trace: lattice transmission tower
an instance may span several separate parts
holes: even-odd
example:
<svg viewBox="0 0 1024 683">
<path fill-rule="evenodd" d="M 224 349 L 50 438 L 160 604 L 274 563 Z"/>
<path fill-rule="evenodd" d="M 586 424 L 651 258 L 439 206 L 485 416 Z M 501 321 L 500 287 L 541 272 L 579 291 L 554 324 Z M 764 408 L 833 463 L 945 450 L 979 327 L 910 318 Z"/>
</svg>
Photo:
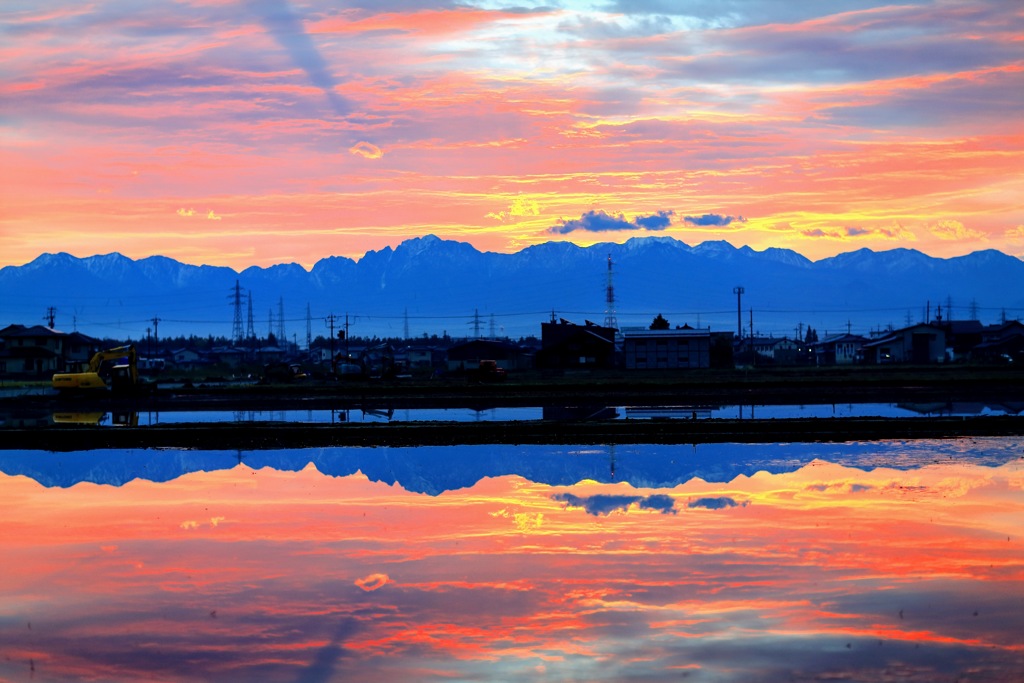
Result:
<svg viewBox="0 0 1024 683">
<path fill-rule="evenodd" d="M 248 308 L 247 315 L 246 338 L 249 339 L 253 339 L 256 337 L 254 324 L 253 303 L 253 295 L 251 289 L 248 293 L 247 298 Z"/>
<path fill-rule="evenodd" d="M 242 341 L 244 333 L 242 317 L 242 292 L 239 281 L 236 279 L 236 283 L 228 298 L 232 301 L 233 311 L 233 322 L 232 339 L 236 341 Z"/>
<path fill-rule="evenodd" d="M 605 328 L 619 329 L 617 320 L 613 276 L 613 262 L 610 252 L 607 258 L 606 308 L 604 323 Z"/>
</svg>

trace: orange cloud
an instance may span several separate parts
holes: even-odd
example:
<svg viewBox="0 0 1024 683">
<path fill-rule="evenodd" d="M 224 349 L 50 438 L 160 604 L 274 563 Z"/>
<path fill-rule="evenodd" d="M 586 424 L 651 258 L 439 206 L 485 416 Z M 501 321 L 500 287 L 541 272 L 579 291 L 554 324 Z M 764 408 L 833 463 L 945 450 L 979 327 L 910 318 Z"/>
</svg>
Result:
<svg viewBox="0 0 1024 683">
<path fill-rule="evenodd" d="M 943 240 L 954 240 L 958 241 L 971 240 L 983 240 L 986 236 L 982 232 L 965 227 L 960 221 L 952 220 L 944 220 L 929 226 L 928 229 L 931 234 Z"/>
<path fill-rule="evenodd" d="M 363 578 L 356 579 L 354 584 L 366 592 L 371 592 L 380 589 L 390 581 L 388 575 L 379 573 L 375 573 Z"/>
<path fill-rule="evenodd" d="M 351 154 L 361 156 L 368 159 L 378 159 L 384 156 L 384 152 L 379 147 L 371 143 L 363 141 L 360 141 L 353 146 L 348 150 Z"/>
</svg>

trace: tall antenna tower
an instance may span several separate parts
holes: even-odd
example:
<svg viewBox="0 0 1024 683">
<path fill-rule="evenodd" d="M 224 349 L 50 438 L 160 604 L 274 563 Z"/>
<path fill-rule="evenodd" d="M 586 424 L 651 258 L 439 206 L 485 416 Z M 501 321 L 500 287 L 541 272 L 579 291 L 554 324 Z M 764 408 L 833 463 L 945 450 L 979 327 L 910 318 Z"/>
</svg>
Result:
<svg viewBox="0 0 1024 683">
<path fill-rule="evenodd" d="M 253 298 L 252 291 L 250 290 L 247 297 L 248 301 L 248 310 L 246 334 L 246 339 L 254 339 L 255 337 L 253 306 Z"/>
<path fill-rule="evenodd" d="M 312 339 L 312 325 L 311 316 L 310 305 L 307 301 L 306 320 L 306 347 L 308 351 L 311 347 Z"/>
<path fill-rule="evenodd" d="M 244 332 L 242 320 L 242 292 L 239 281 L 237 279 L 235 286 L 229 296 L 232 303 L 234 315 L 233 316 L 233 322 L 232 339 L 235 341 L 242 341 Z"/>
<path fill-rule="evenodd" d="M 618 329 L 616 313 L 614 288 L 613 279 L 613 264 L 610 252 L 607 258 L 606 308 L 604 323 L 604 327 L 614 329 Z"/>
<path fill-rule="evenodd" d="M 277 336 L 279 340 L 282 340 L 282 343 L 286 344 L 286 337 L 284 313 L 283 297 L 279 297 L 278 314 L 277 322 L 278 326 Z"/>
</svg>

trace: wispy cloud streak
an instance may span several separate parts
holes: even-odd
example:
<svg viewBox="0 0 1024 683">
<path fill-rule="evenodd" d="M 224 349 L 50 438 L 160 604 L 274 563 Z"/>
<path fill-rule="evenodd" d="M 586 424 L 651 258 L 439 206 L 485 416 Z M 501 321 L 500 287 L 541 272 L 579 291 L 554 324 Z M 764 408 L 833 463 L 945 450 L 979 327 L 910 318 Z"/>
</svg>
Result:
<svg viewBox="0 0 1024 683">
<path fill-rule="evenodd" d="M 306 73 L 311 83 L 321 89 L 336 114 L 343 117 L 351 111 L 350 103 L 336 92 L 337 84 L 329 66 L 317 48 L 312 38 L 305 28 L 302 20 L 288 0 L 248 0 L 247 6 L 258 18 L 267 31 L 288 54 L 296 65 Z"/>
</svg>

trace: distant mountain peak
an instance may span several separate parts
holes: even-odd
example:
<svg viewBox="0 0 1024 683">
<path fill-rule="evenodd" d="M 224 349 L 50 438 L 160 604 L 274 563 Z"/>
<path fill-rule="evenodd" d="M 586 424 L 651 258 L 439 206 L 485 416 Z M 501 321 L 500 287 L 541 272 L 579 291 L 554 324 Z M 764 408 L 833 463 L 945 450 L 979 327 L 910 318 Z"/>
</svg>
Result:
<svg viewBox="0 0 1024 683">
<path fill-rule="evenodd" d="M 604 242 L 586 248 L 567 241 L 550 241 L 510 253 L 481 252 L 469 244 L 428 234 L 355 258 L 327 255 L 308 271 L 294 263 L 248 268 L 240 273 L 225 267 L 187 265 L 161 255 L 135 261 L 116 252 L 79 259 L 67 253 L 43 254 L 27 265 L 0 268 L 0 323 L 34 324 L 48 307 L 58 308 L 58 326 L 70 327 L 73 314 L 84 333 L 143 339 L 147 320 L 160 316 L 160 334 L 229 335 L 234 311 L 228 300 L 237 280 L 255 302 L 254 315 L 266 320 L 267 309 L 283 301 L 289 337 L 304 324 L 308 305 L 310 320 L 341 313 L 351 314 L 353 335 L 395 336 L 411 321 L 411 334 L 451 332 L 455 337 L 466 335 L 475 316 L 489 316 L 511 337 L 539 333 L 538 324 L 552 311 L 571 319 L 601 319 L 606 310 L 606 255 L 613 255 L 616 314 L 621 325 L 648 324 L 655 310 L 674 322 L 735 330 L 736 285 L 744 285 L 743 307 L 751 309 L 760 333 L 786 336 L 802 323 L 823 330 L 846 329 L 849 320 L 861 331 L 900 322 L 905 316 L 925 308 L 927 302 L 952 298 L 956 313 L 975 300 L 982 311 L 1006 311 L 1010 318 L 1024 316 L 1024 291 L 1009 285 L 1024 281 L 1024 261 L 991 249 L 951 259 L 934 258 L 909 248 L 876 252 L 866 248 L 814 262 L 791 250 L 774 248 L 759 251 L 718 239 L 691 246 L 665 235 L 634 237 L 623 243 Z"/>
</svg>

